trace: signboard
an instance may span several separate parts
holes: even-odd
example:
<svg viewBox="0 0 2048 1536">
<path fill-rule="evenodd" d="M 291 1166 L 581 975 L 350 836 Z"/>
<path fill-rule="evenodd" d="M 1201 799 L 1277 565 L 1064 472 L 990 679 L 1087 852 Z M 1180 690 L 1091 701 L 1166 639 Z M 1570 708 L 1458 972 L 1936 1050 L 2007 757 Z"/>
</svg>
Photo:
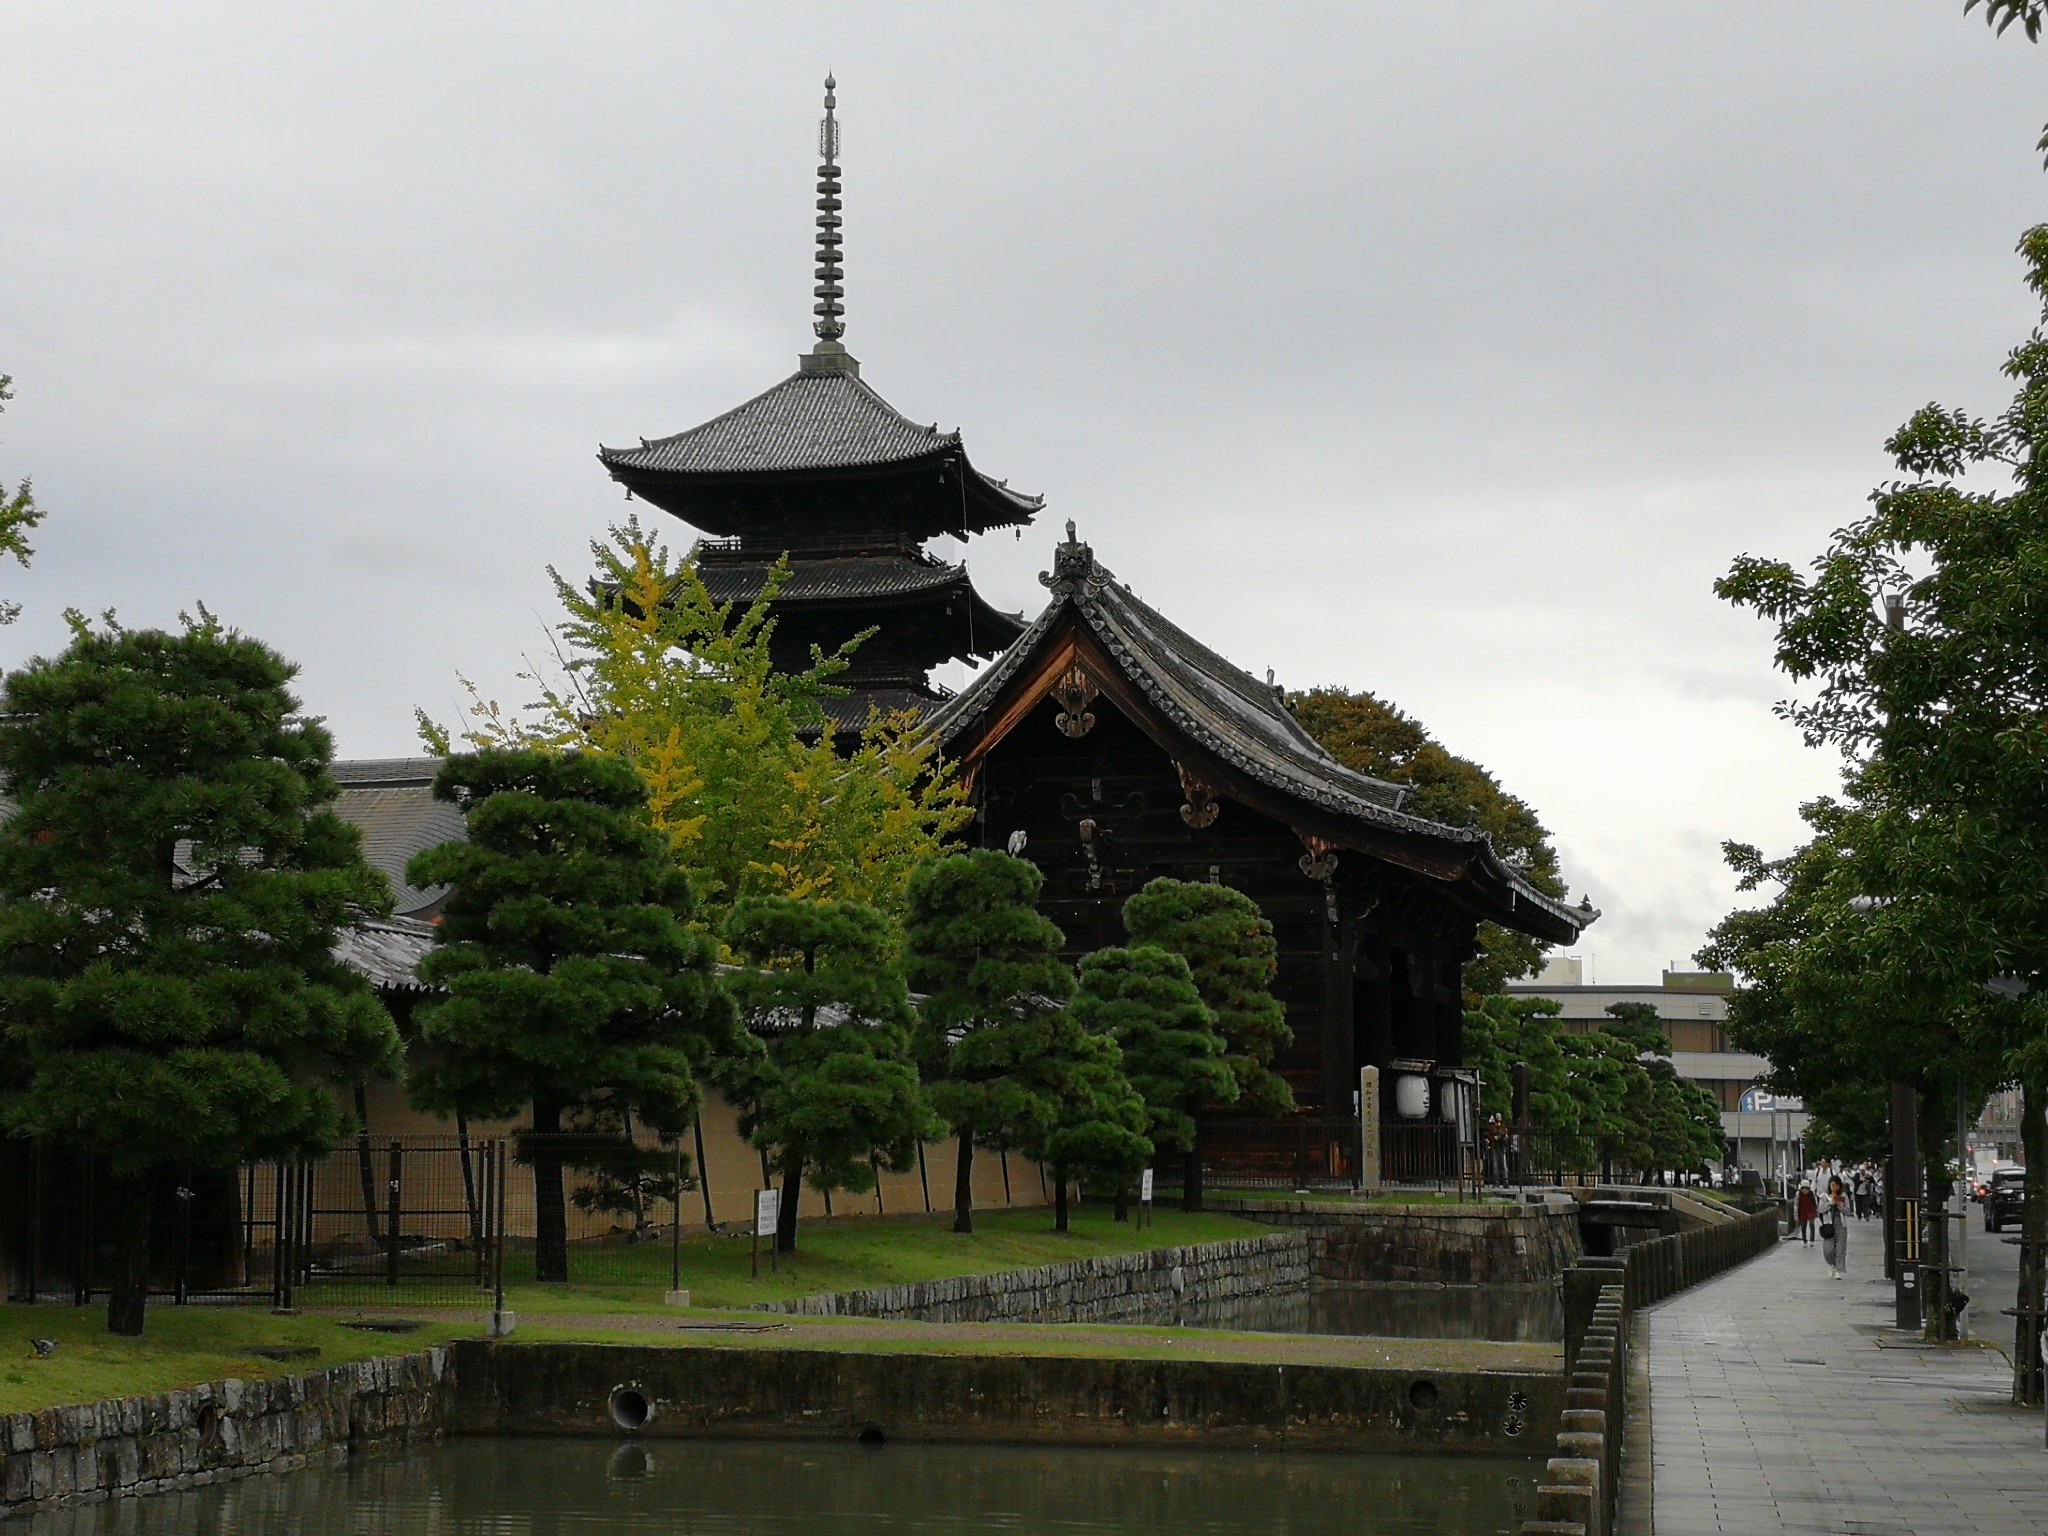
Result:
<svg viewBox="0 0 2048 1536">
<path fill-rule="evenodd" d="M 755 1233 L 756 1237 L 772 1237 L 777 1232 L 779 1212 L 779 1198 L 777 1189 L 769 1188 L 756 1191 Z"/>
<path fill-rule="evenodd" d="M 1360 1185 L 1366 1191 L 1376 1191 L 1381 1185 L 1380 1073 L 1378 1067 L 1368 1066 L 1360 1070 L 1359 1105 L 1360 1139 Z"/>
<path fill-rule="evenodd" d="M 1143 1171 L 1141 1178 L 1141 1201 L 1148 1204 L 1152 1202 L 1154 1197 L 1154 1169 L 1148 1168 Z"/>
<path fill-rule="evenodd" d="M 1738 1111 L 1744 1113 L 1804 1112 L 1803 1097 L 1777 1094 L 1762 1088 L 1750 1088 L 1741 1095 L 1738 1102 Z"/>
</svg>

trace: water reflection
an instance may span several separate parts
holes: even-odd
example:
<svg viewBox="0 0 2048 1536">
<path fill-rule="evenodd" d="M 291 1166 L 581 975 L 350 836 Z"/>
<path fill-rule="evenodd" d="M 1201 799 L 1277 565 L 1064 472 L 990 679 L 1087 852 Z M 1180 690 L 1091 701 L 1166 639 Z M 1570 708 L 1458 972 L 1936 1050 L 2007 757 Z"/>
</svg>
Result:
<svg viewBox="0 0 2048 1536">
<path fill-rule="evenodd" d="M 1146 1322 L 1264 1332 L 1546 1342 L 1563 1339 L 1562 1299 L 1555 1284 L 1509 1286 L 1318 1285 L 1306 1290 L 1195 1304 L 1146 1316 Z"/>
<path fill-rule="evenodd" d="M 462 1440 L 405 1454 L 46 1514 L 28 1522 L 30 1536 L 152 1536 L 201 1532 L 232 1536 L 642 1536 L 805 1533 L 809 1536 L 906 1536 L 910 1533 L 1055 1532 L 1070 1536 L 1323 1536 L 1336 1531 L 1404 1536 L 1485 1536 L 1516 1531 L 1532 1515 L 1538 1463 L 1475 1457 L 1388 1457 L 890 1444 L 870 1454 L 850 1445 L 665 1440 L 650 1450 L 598 1440 Z"/>
</svg>

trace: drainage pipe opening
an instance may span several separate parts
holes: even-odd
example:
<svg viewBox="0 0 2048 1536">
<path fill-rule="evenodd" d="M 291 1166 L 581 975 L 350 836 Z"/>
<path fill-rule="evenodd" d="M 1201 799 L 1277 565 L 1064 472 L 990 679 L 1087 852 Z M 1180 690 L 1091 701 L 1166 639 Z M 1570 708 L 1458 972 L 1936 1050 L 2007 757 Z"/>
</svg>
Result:
<svg viewBox="0 0 2048 1536">
<path fill-rule="evenodd" d="M 612 1420 L 618 1428 L 631 1432 L 644 1428 L 654 1416 L 653 1404 L 643 1389 L 636 1384 L 623 1384 L 612 1388 L 609 1399 L 609 1409 Z"/>
</svg>

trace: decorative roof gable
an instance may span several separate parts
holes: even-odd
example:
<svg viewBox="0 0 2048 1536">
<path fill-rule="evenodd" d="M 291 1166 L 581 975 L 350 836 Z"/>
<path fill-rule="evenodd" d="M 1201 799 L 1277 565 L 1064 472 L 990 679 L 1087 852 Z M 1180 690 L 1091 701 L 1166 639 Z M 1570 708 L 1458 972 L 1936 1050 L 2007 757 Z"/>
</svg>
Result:
<svg viewBox="0 0 2048 1536">
<path fill-rule="evenodd" d="M 1067 541 L 1056 549 L 1053 570 L 1040 578 L 1053 594 L 1047 608 L 997 662 L 933 717 L 932 727 L 948 745 L 966 742 L 970 757 L 991 748 L 995 739 L 976 735 L 1001 700 L 1037 666 L 1042 679 L 1044 657 L 1070 629 L 1082 632 L 1172 731 L 1251 783 L 1274 793 L 1280 803 L 1311 809 L 1334 831 L 1352 824 L 1372 851 L 1385 853 L 1389 833 L 1429 848 L 1438 867 L 1449 860 L 1463 881 L 1475 876 L 1505 900 L 1490 901 L 1495 920 L 1520 928 L 1515 913 L 1529 910 L 1546 937 L 1565 927 L 1574 935 L 1598 916 L 1587 904 L 1574 908 L 1538 890 L 1494 850 L 1484 831 L 1448 826 L 1404 811 L 1410 788 L 1356 772 L 1340 764 L 1295 721 L 1280 687 L 1256 680 L 1138 599 L 1077 540 L 1070 522 Z M 1005 718 L 1018 718 L 1014 700 Z"/>
</svg>

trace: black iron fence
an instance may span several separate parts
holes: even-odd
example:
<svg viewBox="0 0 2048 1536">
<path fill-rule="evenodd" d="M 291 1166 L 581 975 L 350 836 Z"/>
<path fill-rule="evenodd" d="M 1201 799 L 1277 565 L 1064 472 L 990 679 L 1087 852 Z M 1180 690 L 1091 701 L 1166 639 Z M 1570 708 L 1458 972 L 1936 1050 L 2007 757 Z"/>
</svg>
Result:
<svg viewBox="0 0 2048 1536">
<path fill-rule="evenodd" d="M 1304 1116 L 1283 1119 L 1228 1119 L 1203 1122 L 1199 1148 L 1205 1182 L 1239 1188 L 1350 1189 L 1358 1183 L 1359 1126 L 1356 1120 L 1327 1120 Z M 1169 1188 L 1184 1176 L 1185 1154 L 1162 1151 L 1157 1166 L 1161 1188 Z"/>
<path fill-rule="evenodd" d="M 151 1297 L 176 1303 L 250 1301 L 280 1306 L 487 1305 L 509 1284 L 550 1281 L 657 1295 L 673 1286 L 686 1191 L 694 1189 L 693 1170 L 679 1143 L 639 1131 L 481 1137 L 455 1135 L 358 1138 L 317 1159 L 220 1170 L 164 1168 L 153 1178 L 149 1201 L 147 1281 Z M 0 1262 L 8 1301 L 66 1300 L 82 1306 L 107 1295 L 124 1235 L 115 1229 L 107 1170 L 91 1156 L 18 1142 L 0 1142 Z"/>
</svg>

